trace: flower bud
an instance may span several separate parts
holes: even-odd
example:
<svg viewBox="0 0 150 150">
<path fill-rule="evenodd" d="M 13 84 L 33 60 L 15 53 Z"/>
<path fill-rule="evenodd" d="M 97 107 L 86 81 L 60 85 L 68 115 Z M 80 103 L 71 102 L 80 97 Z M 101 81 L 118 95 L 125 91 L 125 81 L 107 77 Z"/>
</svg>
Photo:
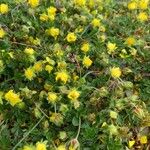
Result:
<svg viewBox="0 0 150 150">
<path fill-rule="evenodd" d="M 119 134 L 118 133 L 118 131 L 117 127 L 112 124 L 111 126 L 110 124 L 109 128 L 108 126 L 110 134 L 115 135 Z"/>
<path fill-rule="evenodd" d="M 79 141 L 76 139 L 72 139 L 70 143 L 71 143 L 69 147 L 69 149 L 77 150 L 77 149 L 80 145 Z"/>
<path fill-rule="evenodd" d="M 19 102 L 21 103 L 18 103 L 17 107 L 21 109 L 24 109 L 26 105 L 25 104 L 24 102 Z"/>
<path fill-rule="evenodd" d="M 107 87 L 102 87 L 101 86 L 100 91 L 99 93 L 101 97 L 106 97 L 109 93 Z"/>
<path fill-rule="evenodd" d="M 113 119 L 117 119 L 118 113 L 114 111 L 110 111 L 110 117 Z"/>
<path fill-rule="evenodd" d="M 59 139 L 64 140 L 67 138 L 67 135 L 65 131 L 61 131 L 60 133 L 59 131 Z"/>
</svg>

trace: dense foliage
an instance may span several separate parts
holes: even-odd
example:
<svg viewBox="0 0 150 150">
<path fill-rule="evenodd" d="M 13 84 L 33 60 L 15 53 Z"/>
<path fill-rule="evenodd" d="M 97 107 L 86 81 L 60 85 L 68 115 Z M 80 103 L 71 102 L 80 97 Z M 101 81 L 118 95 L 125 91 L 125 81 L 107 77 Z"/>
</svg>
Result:
<svg viewBox="0 0 150 150">
<path fill-rule="evenodd" d="M 87 0 L 0 0 L 0 150 L 80 150 L 114 150 L 135 149 L 146 150 L 150 149 L 150 62 L 150 15 L 149 0 Z"/>
</svg>

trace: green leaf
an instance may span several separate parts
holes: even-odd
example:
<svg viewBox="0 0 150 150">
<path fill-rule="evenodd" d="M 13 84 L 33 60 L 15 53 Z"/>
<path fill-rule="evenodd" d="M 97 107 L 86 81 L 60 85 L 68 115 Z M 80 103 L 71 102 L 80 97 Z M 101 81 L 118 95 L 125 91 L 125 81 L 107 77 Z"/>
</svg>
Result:
<svg viewBox="0 0 150 150">
<path fill-rule="evenodd" d="M 78 126 L 79 124 L 79 120 L 75 117 L 73 117 L 72 122 L 72 123 L 74 126 Z"/>
</svg>

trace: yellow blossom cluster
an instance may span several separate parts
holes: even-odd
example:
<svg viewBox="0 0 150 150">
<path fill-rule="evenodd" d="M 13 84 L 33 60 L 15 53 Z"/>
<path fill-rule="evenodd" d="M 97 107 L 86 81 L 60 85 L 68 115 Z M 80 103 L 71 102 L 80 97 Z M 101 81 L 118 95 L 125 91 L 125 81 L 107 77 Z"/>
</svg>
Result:
<svg viewBox="0 0 150 150">
<path fill-rule="evenodd" d="M 19 95 L 14 92 L 13 90 L 9 90 L 5 95 L 5 99 L 13 106 L 14 106 L 19 103 L 23 101 L 21 100 Z"/>
<path fill-rule="evenodd" d="M 0 14 L 7 14 L 9 10 L 9 8 L 7 4 L 3 3 L 1 4 L 0 5 Z"/>
</svg>

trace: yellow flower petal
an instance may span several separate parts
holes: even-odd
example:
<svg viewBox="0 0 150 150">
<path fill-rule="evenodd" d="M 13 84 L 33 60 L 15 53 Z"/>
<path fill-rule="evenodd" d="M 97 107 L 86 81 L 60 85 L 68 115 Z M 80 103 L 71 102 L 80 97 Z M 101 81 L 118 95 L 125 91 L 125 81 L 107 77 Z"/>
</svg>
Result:
<svg viewBox="0 0 150 150">
<path fill-rule="evenodd" d="M 133 141 L 132 139 L 130 142 L 129 140 L 128 147 L 131 148 L 132 148 L 135 143 L 134 139 Z"/>
<path fill-rule="evenodd" d="M 141 136 L 140 139 L 140 143 L 142 144 L 146 144 L 147 142 L 147 136 Z"/>
</svg>

